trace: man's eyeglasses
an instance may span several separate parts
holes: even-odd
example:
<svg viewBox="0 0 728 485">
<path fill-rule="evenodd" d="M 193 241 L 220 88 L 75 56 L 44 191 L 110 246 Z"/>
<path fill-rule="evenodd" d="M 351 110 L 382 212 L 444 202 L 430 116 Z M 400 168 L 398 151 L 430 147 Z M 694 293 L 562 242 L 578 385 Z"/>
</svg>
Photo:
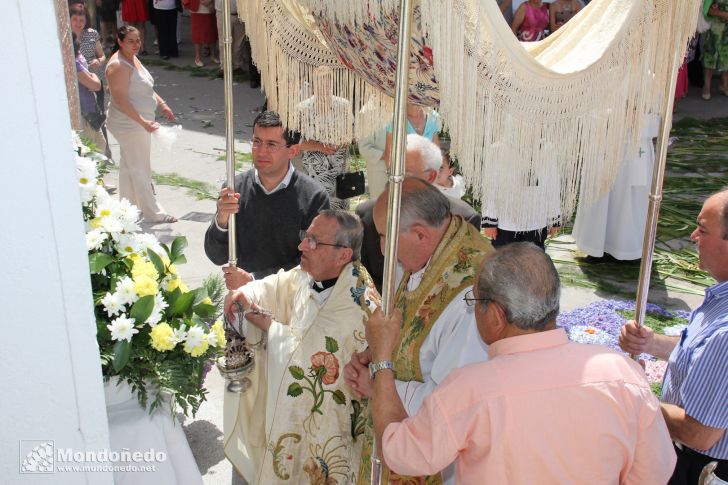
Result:
<svg viewBox="0 0 728 485">
<path fill-rule="evenodd" d="M 276 143 L 268 141 L 264 141 L 259 139 L 254 139 L 250 142 L 253 149 L 259 150 L 262 148 L 270 152 L 275 152 L 287 147 L 287 145 L 283 144 Z"/>
<path fill-rule="evenodd" d="M 475 299 L 473 290 L 469 290 L 464 296 L 464 301 L 466 302 L 467 306 L 474 306 L 476 302 L 481 301 L 488 301 L 491 299 L 485 298 L 476 298 Z"/>
<path fill-rule="evenodd" d="M 301 230 L 299 233 L 300 241 L 308 240 L 309 247 L 314 250 L 319 246 L 330 246 L 340 248 L 347 248 L 347 246 L 336 244 L 319 242 L 315 237 L 307 234 L 306 231 Z"/>
</svg>

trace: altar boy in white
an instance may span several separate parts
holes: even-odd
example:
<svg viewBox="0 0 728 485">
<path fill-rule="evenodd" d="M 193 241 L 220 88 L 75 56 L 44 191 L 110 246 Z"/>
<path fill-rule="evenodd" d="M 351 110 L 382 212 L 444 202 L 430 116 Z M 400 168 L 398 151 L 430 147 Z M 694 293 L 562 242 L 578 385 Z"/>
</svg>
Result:
<svg viewBox="0 0 728 485">
<path fill-rule="evenodd" d="M 641 134 L 639 152 L 627 155 L 609 193 L 591 205 L 578 207 L 572 234 L 579 249 L 596 258 L 603 257 L 606 253 L 618 260 L 633 260 L 641 258 L 643 239 L 649 201 L 648 199 L 655 156 L 653 140 L 659 130 L 659 117 L 655 115 L 647 115 Z"/>
<path fill-rule="evenodd" d="M 363 232 L 361 224 L 357 217 L 345 211 L 324 210 L 316 217 L 302 237 L 299 249 L 302 253 L 300 266 L 250 283 L 230 293 L 226 300 L 225 310 L 228 314 L 237 300 L 246 310 L 264 308 L 273 312 L 273 318 L 247 312 L 248 330 L 247 339 L 251 344 L 267 337 L 267 348 L 256 353 L 255 369 L 250 376 L 252 387 L 242 394 L 225 393 L 224 452 L 236 470 L 249 484 L 306 483 L 350 483 L 359 466 L 364 419 L 361 403 L 353 399 L 341 373 L 341 366 L 350 360 L 352 354 L 365 348 L 364 323 L 373 309 L 379 305 L 379 297 L 364 267 L 358 262 Z"/>
</svg>

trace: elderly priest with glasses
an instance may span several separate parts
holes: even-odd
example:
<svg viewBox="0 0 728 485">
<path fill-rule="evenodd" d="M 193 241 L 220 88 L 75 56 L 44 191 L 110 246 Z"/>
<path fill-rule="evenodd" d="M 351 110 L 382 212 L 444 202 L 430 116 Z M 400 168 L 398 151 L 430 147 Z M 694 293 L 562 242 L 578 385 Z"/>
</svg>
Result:
<svg viewBox="0 0 728 485">
<path fill-rule="evenodd" d="M 375 375 L 373 397 L 370 403 L 376 438 L 383 461 L 395 472 L 411 475 L 434 474 L 455 460 L 458 484 L 636 484 L 666 484 L 677 461 L 659 405 L 640 366 L 624 355 L 601 346 L 569 343 L 566 332 L 556 326 L 559 303 L 559 277 L 549 257 L 532 243 L 513 243 L 488 256 L 481 265 L 468 301 L 474 303 L 478 333 L 489 346 L 489 361 L 456 369 L 426 398 L 418 413 L 409 416 L 397 393 L 395 372 L 383 365 Z M 374 364 L 391 360 L 399 338 L 401 315 L 397 312 L 387 318 L 378 310 L 367 322 L 366 334 Z"/>
<path fill-rule="evenodd" d="M 262 351 L 256 352 L 256 365 L 250 377 L 253 385 L 243 394 L 225 393 L 225 454 L 239 474 L 250 484 L 307 483 L 351 483 L 359 467 L 364 417 L 361 403 L 354 399 L 344 381 L 341 369 L 354 352 L 365 349 L 364 323 L 380 299 L 368 274 L 359 261 L 363 230 L 358 217 L 346 211 L 323 210 L 301 234 L 299 249 L 302 253 L 300 266 L 249 283 L 230 293 L 226 299 L 225 310 L 228 315 L 237 308 L 245 314 L 248 341 L 254 343 L 267 339 Z"/>
</svg>

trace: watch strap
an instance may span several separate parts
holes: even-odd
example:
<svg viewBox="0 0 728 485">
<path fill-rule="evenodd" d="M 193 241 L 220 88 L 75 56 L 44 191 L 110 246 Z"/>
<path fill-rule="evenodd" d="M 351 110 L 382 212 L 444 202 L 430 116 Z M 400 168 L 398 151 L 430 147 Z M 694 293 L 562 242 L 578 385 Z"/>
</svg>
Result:
<svg viewBox="0 0 728 485">
<path fill-rule="evenodd" d="M 392 361 L 388 360 L 383 360 L 385 361 L 381 361 L 374 363 L 370 363 L 369 366 L 370 378 L 374 379 L 377 372 L 386 369 L 390 369 L 394 374 L 394 366 Z"/>
</svg>

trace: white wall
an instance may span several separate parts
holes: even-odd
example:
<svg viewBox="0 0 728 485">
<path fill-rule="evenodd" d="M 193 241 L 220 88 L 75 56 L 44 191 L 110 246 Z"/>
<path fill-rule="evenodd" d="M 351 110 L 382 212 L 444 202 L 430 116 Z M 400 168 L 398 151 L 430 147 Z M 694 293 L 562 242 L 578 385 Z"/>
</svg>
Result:
<svg viewBox="0 0 728 485">
<path fill-rule="evenodd" d="M 71 448 L 75 451 L 97 451 L 108 447 L 108 434 L 99 359 L 96 341 L 82 219 L 70 141 L 70 126 L 53 1 L 4 0 L 0 24 L 3 40 L 2 66 L 3 106 L 0 118 L 0 199 L 2 210 L 0 237 L 0 373 L 0 480 L 4 483 L 103 484 L 112 482 L 111 474 L 59 473 L 44 475 L 19 473 L 19 440 L 54 440 L 56 447 Z"/>
</svg>

